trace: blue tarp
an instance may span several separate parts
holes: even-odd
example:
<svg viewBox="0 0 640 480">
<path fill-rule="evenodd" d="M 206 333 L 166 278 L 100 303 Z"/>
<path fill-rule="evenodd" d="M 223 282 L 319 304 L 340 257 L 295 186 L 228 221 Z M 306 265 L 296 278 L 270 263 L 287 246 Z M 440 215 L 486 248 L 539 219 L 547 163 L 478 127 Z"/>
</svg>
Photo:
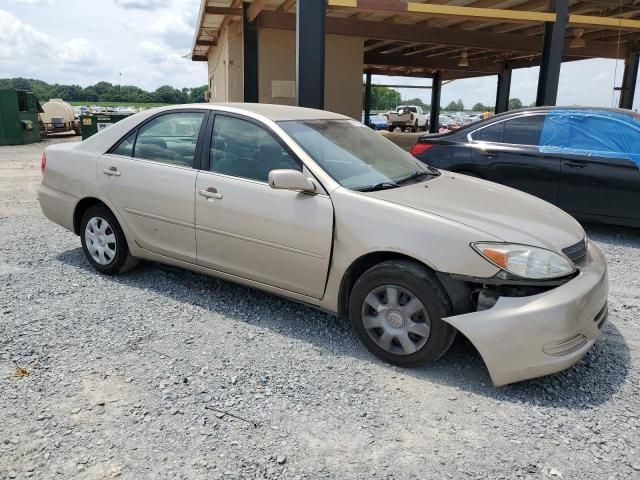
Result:
<svg viewBox="0 0 640 480">
<path fill-rule="evenodd" d="M 549 112 L 546 116 L 541 135 L 539 148 L 542 153 L 559 153 L 625 159 L 632 161 L 640 168 L 640 120 L 626 114 L 600 110 L 582 110 L 556 109 Z"/>
</svg>

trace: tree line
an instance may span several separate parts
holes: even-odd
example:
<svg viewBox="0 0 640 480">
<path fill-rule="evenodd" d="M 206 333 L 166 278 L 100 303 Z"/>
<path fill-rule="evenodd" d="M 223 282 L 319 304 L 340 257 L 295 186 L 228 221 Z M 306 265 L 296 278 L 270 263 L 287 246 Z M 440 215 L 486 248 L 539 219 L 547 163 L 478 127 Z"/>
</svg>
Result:
<svg viewBox="0 0 640 480">
<path fill-rule="evenodd" d="M 431 105 L 424 103 L 420 98 L 402 99 L 401 94 L 392 88 L 380 86 L 372 86 L 371 99 L 371 110 L 382 111 L 395 109 L 399 105 L 414 105 L 419 106 L 426 111 L 430 111 Z M 463 111 L 467 110 L 462 99 L 455 101 L 451 101 L 447 106 L 441 106 L 441 111 Z M 480 112 L 495 110 L 495 106 L 491 106 L 478 102 L 469 110 Z M 518 98 L 511 98 L 509 102 L 509 110 L 513 110 L 523 108 L 523 102 Z"/>
<path fill-rule="evenodd" d="M 120 102 L 143 103 L 164 103 L 168 104 L 199 103 L 205 101 L 206 85 L 198 87 L 177 89 L 168 85 L 162 86 L 153 91 L 146 91 L 138 87 L 129 85 L 116 85 L 102 81 L 90 86 L 84 87 L 76 85 L 49 84 L 40 80 L 20 78 L 0 79 L 0 89 L 24 89 L 33 91 L 42 103 L 52 98 L 60 98 L 69 102 Z"/>
</svg>

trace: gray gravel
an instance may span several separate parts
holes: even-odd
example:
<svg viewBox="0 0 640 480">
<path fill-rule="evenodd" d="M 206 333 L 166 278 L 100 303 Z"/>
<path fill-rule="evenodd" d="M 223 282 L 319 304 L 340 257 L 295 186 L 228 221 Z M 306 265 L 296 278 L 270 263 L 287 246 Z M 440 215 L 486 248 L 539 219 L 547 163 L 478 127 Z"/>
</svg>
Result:
<svg viewBox="0 0 640 480">
<path fill-rule="evenodd" d="M 444 359 L 428 368 L 405 370 L 385 365 L 368 354 L 341 320 L 286 300 L 211 278 L 154 264 L 145 264 L 130 273 L 116 278 L 99 275 L 84 261 L 78 238 L 44 219 L 35 200 L 41 145 L 0 148 L 0 478 L 172 479 L 177 478 L 359 479 L 364 478 L 509 478 L 640 478 L 640 328 L 637 323 L 640 310 L 640 230 L 588 225 L 589 234 L 605 250 L 611 273 L 610 322 L 592 351 L 576 367 L 560 374 L 497 389 L 492 387 L 482 361 L 469 343 L 459 339 Z M 16 366 L 26 368 L 30 375 L 16 379 Z"/>
</svg>

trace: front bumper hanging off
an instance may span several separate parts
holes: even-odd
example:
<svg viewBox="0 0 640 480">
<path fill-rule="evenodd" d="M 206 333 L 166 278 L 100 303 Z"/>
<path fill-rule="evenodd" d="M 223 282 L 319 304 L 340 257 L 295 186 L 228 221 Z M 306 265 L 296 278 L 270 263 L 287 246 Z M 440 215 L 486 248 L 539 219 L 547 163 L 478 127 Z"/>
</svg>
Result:
<svg viewBox="0 0 640 480">
<path fill-rule="evenodd" d="M 463 333 L 475 346 L 484 360 L 495 387 L 561 371 L 577 363 L 592 346 L 599 335 L 607 317 L 608 276 L 604 256 L 598 247 L 589 241 L 587 262 L 576 277 L 561 286 L 540 294 L 524 297 L 500 297 L 495 305 L 487 310 L 454 316 L 442 319 Z"/>
</svg>

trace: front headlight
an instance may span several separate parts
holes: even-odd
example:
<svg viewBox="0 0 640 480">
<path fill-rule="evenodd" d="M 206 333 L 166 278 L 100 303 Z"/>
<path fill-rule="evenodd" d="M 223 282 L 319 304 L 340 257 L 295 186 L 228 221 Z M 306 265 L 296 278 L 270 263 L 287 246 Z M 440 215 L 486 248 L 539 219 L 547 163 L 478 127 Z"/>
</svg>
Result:
<svg viewBox="0 0 640 480">
<path fill-rule="evenodd" d="M 471 244 L 473 248 L 482 256 L 490 262 L 510 273 L 522 278 L 537 280 L 547 280 L 565 276 L 575 272 L 575 265 L 565 256 L 555 252 L 538 247 L 516 244 L 478 242 Z"/>
</svg>

